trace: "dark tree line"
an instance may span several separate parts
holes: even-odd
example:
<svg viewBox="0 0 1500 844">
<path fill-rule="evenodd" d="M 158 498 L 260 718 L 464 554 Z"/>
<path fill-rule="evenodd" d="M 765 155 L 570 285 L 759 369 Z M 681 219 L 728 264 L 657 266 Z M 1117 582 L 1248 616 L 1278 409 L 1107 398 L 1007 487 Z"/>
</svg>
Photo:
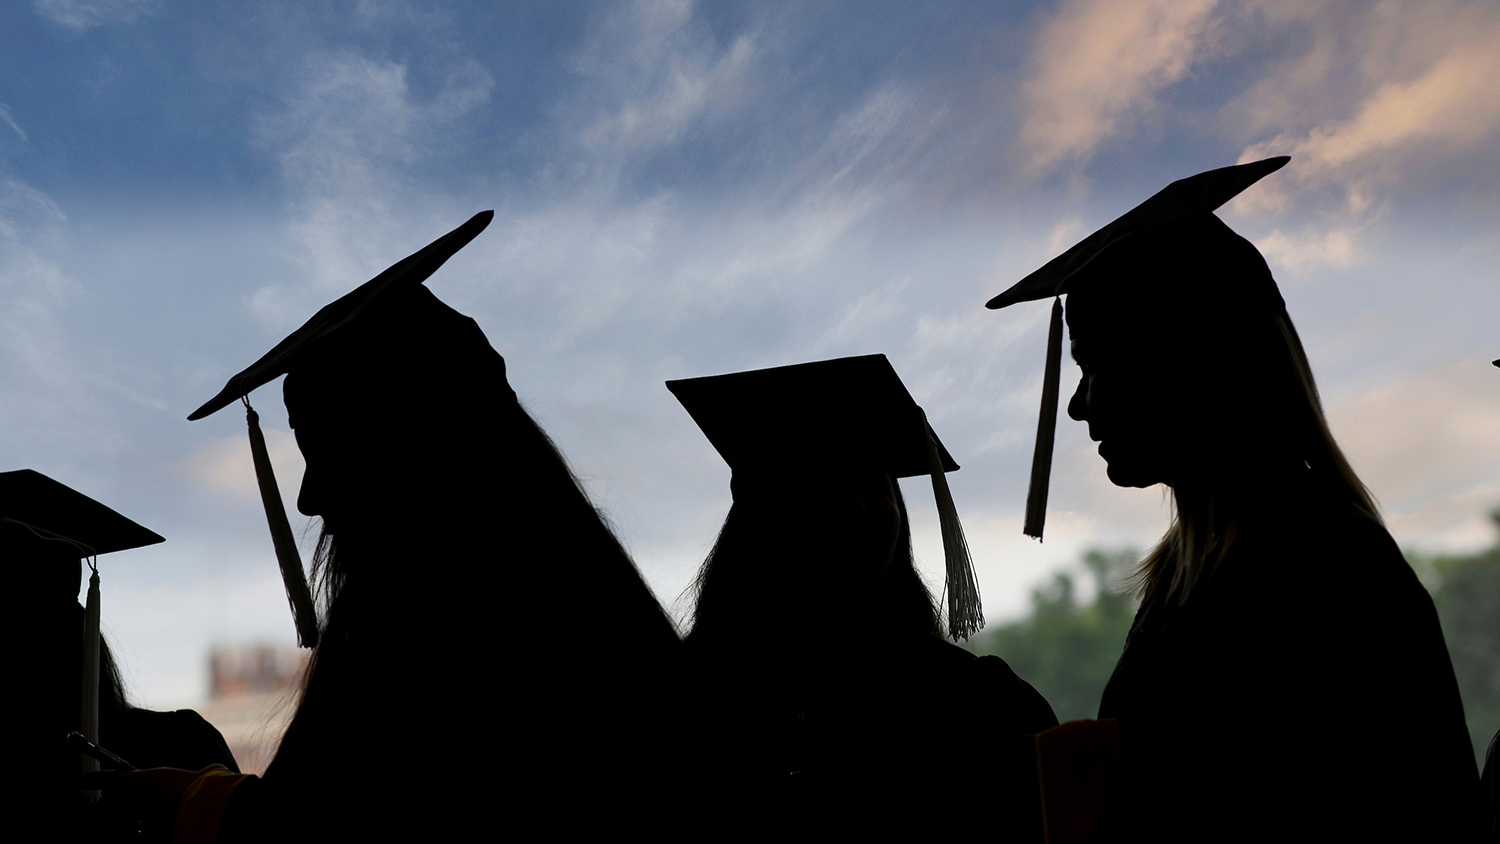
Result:
<svg viewBox="0 0 1500 844">
<path fill-rule="evenodd" d="M 1464 704 L 1467 722 L 1477 757 L 1481 763 L 1488 743 L 1500 727 L 1500 544 L 1481 553 L 1468 556 L 1442 556 L 1413 560 L 1425 573 L 1436 604 Z M 1500 509 L 1491 514 L 1491 518 L 1500 528 Z"/>
<path fill-rule="evenodd" d="M 1093 599 L 1082 602 L 1073 574 L 1056 572 L 1051 583 L 1032 592 L 1030 617 L 990 628 L 971 639 L 970 646 L 975 652 L 1000 654 L 1020 676 L 1030 682 L 1051 704 L 1060 722 L 1096 717 L 1100 698 L 1120 654 L 1135 611 L 1132 596 L 1122 593 L 1121 579 L 1140 558 L 1133 549 L 1087 551 L 1081 560 L 1092 578 L 1095 591 Z"/>
</svg>

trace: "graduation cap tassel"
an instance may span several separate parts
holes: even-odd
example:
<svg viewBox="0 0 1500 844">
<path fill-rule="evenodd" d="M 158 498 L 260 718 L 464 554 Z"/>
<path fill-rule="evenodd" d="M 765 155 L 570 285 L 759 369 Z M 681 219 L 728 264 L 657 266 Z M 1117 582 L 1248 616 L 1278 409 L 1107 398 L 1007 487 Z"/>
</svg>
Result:
<svg viewBox="0 0 1500 844">
<path fill-rule="evenodd" d="M 274 475 L 264 437 L 258 423 L 259 417 L 246 399 L 242 399 L 246 409 L 252 455 L 257 479 L 284 584 L 294 617 L 300 647 L 311 648 L 316 646 L 318 641 L 317 619 L 306 578 Z"/>
<path fill-rule="evenodd" d="M 1054 302 L 1051 315 L 1042 397 L 1023 531 L 1028 536 L 1042 540 L 1056 427 L 1059 398 L 1063 324 L 1063 304 L 1059 296 Z"/>
<path fill-rule="evenodd" d="M 945 557 L 945 591 L 947 599 L 949 636 L 954 639 L 966 639 L 984 625 L 979 589 L 967 545 L 953 500 L 935 438 L 923 415 L 923 421 L 927 443 L 928 465 L 938 512 Z"/>
<path fill-rule="evenodd" d="M 87 592 L 82 643 L 82 666 L 79 731 L 88 740 L 97 744 L 99 740 L 100 631 L 100 580 L 95 562 L 89 561 L 91 573 Z M 87 754 L 81 754 L 81 773 L 87 773 L 99 770 L 99 762 Z M 84 795 L 91 800 L 97 798 L 97 792 L 85 790 Z"/>
</svg>

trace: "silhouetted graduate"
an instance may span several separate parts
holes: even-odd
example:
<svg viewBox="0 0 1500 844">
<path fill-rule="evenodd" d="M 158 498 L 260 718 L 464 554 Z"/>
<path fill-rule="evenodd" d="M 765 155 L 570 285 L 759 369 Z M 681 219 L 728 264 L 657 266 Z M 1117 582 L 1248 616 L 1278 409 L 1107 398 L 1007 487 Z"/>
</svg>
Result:
<svg viewBox="0 0 1500 844">
<path fill-rule="evenodd" d="M 13 779 L 19 788 L 10 795 L 21 814 L 11 819 L 14 832 L 30 828 L 38 839 L 90 838 L 128 831 L 134 818 L 116 815 L 79 791 L 79 773 L 98 769 L 98 762 L 66 744 L 65 736 L 73 730 L 136 765 L 205 767 L 216 763 L 235 770 L 235 762 L 219 732 L 193 711 L 157 712 L 129 706 L 118 668 L 100 631 L 101 590 L 96 557 L 164 542 L 161 536 L 96 501 L 36 471 L 20 470 L 0 473 L 0 555 L 6 562 L 12 621 L 10 691 L 15 727 L 11 733 L 20 752 L 12 762 L 27 775 Z M 85 560 L 90 571 L 86 608 L 78 603 Z"/>
<path fill-rule="evenodd" d="M 223 408 L 284 373 L 288 416 L 307 464 L 297 507 L 323 521 L 313 572 L 322 615 L 309 677 L 299 708 L 263 779 L 207 776 L 184 782 L 168 772 L 125 776 L 125 788 L 189 791 L 175 823 L 179 840 L 452 840 L 509 829 L 555 838 L 638 827 L 648 808 L 643 798 L 665 790 L 665 696 L 680 643 L 673 627 L 547 437 L 524 410 L 506 380 L 505 363 L 475 323 L 438 300 L 421 282 L 489 223 L 486 211 L 325 308 L 191 416 L 196 419 Z M 261 477 L 274 537 L 287 531 L 273 522 L 280 508 L 265 460 Z M 302 569 L 279 548 L 294 608 Z"/>
<path fill-rule="evenodd" d="M 1040 536 L 1057 396 L 1064 293 L 1073 354 L 1083 377 L 1067 408 L 1071 417 L 1087 423 L 1115 485 L 1171 487 L 1175 521 L 1136 572 L 1142 604 L 1101 703 L 1100 722 L 1074 722 L 1037 737 L 1049 840 L 1117 840 L 1122 830 L 1141 841 L 1308 840 L 1464 841 L 1474 833 L 1475 770 L 1459 693 L 1432 602 L 1383 526 L 1372 498 L 1336 445 L 1324 418 L 1311 370 L 1279 290 L 1259 252 L 1211 212 L 1288 160 L 1277 158 L 1215 170 L 1175 182 L 989 302 L 991 309 L 1056 296 L 1027 530 Z"/>
<path fill-rule="evenodd" d="M 930 476 L 937 501 L 946 557 L 949 632 L 964 637 L 982 624 L 978 590 L 944 473 L 958 469 L 885 357 L 872 355 L 667 383 L 732 469 L 733 506 L 697 581 L 693 629 L 686 640 L 695 683 L 691 734 L 697 771 L 692 810 L 697 838 L 768 839 L 959 836 L 1026 826 L 1035 809 L 996 810 L 995 801 L 1010 796 L 1023 807 L 1029 796 L 1016 792 L 1017 736 L 1056 725 L 1050 706 L 997 656 L 978 658 L 942 639 L 941 616 L 914 566 L 909 525 L 897 478 Z"/>
</svg>

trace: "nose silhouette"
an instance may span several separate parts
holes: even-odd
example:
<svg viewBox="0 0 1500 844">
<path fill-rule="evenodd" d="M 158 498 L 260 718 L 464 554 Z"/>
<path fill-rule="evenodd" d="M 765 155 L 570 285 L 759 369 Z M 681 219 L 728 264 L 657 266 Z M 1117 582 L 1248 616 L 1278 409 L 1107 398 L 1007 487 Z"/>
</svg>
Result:
<svg viewBox="0 0 1500 844">
<path fill-rule="evenodd" d="M 1068 403 L 1067 410 L 1069 417 L 1076 421 L 1087 421 L 1087 410 L 1088 398 L 1087 394 L 1089 378 L 1085 376 L 1080 380 L 1077 388 Z"/>
<path fill-rule="evenodd" d="M 309 462 L 304 472 L 297 500 L 297 510 L 305 516 L 323 516 L 323 502 L 321 474 L 315 467 L 315 463 Z"/>
<path fill-rule="evenodd" d="M 310 453 L 308 432 L 305 427 L 301 428 L 294 427 L 293 433 L 304 459 L 304 470 L 297 500 L 297 510 L 305 516 L 323 516 L 326 503 L 326 485 L 324 461 L 318 453 Z"/>
</svg>

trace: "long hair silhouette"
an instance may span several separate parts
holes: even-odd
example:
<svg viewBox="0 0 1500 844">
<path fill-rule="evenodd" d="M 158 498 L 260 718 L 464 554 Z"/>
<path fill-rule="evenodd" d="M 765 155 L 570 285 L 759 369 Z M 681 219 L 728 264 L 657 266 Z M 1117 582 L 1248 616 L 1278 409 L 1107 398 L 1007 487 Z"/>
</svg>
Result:
<svg viewBox="0 0 1500 844">
<path fill-rule="evenodd" d="M 745 483 L 737 481 L 737 496 L 713 547 L 690 587 L 694 607 L 692 628 L 686 640 L 690 648 L 790 645 L 790 640 L 835 636 L 849 624 L 882 631 L 942 635 L 937 606 L 916 568 L 906 507 L 897 482 L 890 480 L 900 521 L 889 569 L 871 572 L 870 556 L 879 553 L 870 540 L 871 519 L 851 496 L 820 486 L 814 491 L 796 489 L 793 482 L 755 484 L 747 493 Z"/>
<path fill-rule="evenodd" d="M 697 601 L 685 649 L 693 683 L 687 731 L 697 780 L 691 790 L 695 822 L 710 830 L 736 829 L 747 837 L 919 836 L 937 826 L 952 835 L 1030 828 L 1010 751 L 1021 734 L 1053 727 L 1057 720 L 1044 700 L 997 657 L 978 658 L 943 640 L 939 610 L 914 563 L 908 514 L 897 483 L 879 471 L 822 467 L 820 471 L 772 478 L 735 475 L 735 503 L 691 590 Z M 990 807 L 984 817 L 945 809 L 979 800 Z"/>
<path fill-rule="evenodd" d="M 646 807 L 641 795 L 663 787 L 667 761 L 661 739 L 678 640 L 675 629 L 550 439 L 519 403 L 505 380 L 504 363 L 474 326 L 419 287 L 391 306 L 424 315 L 396 341 L 351 336 L 289 374 L 284 387 L 291 422 L 308 461 L 300 505 L 325 517 L 313 567 L 322 626 L 300 705 L 264 778 L 258 824 L 340 835 L 395 830 L 424 835 L 456 834 L 498 811 L 516 819 L 545 820 L 559 835 L 627 827 Z M 511 786 L 455 803 L 452 780 L 488 757 L 514 776 Z M 584 798 L 571 782 L 586 758 L 592 775 L 614 782 L 604 794 L 589 794 L 590 812 L 573 811 Z M 331 767 L 380 773 L 345 781 L 328 775 Z M 379 805 L 383 810 L 367 816 L 348 809 Z"/>
</svg>

